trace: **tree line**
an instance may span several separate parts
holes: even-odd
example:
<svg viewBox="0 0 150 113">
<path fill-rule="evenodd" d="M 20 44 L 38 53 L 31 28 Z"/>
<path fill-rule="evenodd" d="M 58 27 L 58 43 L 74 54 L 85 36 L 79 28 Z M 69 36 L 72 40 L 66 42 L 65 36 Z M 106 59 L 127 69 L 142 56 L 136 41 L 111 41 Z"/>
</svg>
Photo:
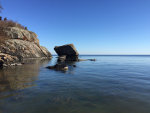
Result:
<svg viewBox="0 0 150 113">
<path fill-rule="evenodd" d="M 3 20 L 2 16 L 0 16 L 0 28 L 11 27 L 16 27 L 21 28 L 27 30 L 28 30 L 27 27 L 25 27 L 22 25 L 18 23 L 11 20 L 7 20 L 6 16 Z M 1 4 L 0 5 L 0 14 L 2 12 L 3 8 Z"/>
</svg>

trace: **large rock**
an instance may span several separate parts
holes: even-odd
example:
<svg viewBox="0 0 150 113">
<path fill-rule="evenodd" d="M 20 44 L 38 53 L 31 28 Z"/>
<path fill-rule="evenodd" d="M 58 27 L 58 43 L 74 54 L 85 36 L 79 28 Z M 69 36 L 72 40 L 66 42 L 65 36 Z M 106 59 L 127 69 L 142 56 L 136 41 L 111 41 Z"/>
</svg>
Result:
<svg viewBox="0 0 150 113">
<path fill-rule="evenodd" d="M 8 28 L 4 28 L 0 31 L 4 33 L 2 34 L 4 34 L 10 39 L 17 39 L 27 41 L 32 42 L 38 45 L 39 45 L 39 40 L 37 38 L 37 34 L 33 32 L 26 30 L 15 27 L 6 27 Z"/>
<path fill-rule="evenodd" d="M 0 29 L 0 38 L 3 39 L 0 43 L 0 54 L 6 54 L 11 56 L 16 57 L 20 60 L 26 58 L 40 58 L 45 57 L 49 58 L 52 57 L 50 52 L 44 47 L 40 46 L 39 41 L 37 38 L 37 35 L 33 32 L 26 30 L 14 27 L 10 27 L 6 28 Z"/>
<path fill-rule="evenodd" d="M 78 60 L 78 56 L 79 54 L 76 49 L 74 45 L 72 44 L 65 44 L 67 45 L 59 46 L 55 46 L 54 50 L 55 50 L 59 57 L 66 55 L 64 56 L 66 56 L 66 60 L 70 60 L 74 61 Z"/>
<path fill-rule="evenodd" d="M 9 39 L 11 40 L 6 40 L 5 42 L 0 45 L 0 49 L 2 53 L 5 53 L 13 56 L 17 56 L 19 59 L 28 58 L 34 58 L 47 57 L 51 57 L 51 55 L 46 48 L 42 47 L 40 47 L 34 43 L 32 42 L 26 41 L 15 39 Z"/>
</svg>

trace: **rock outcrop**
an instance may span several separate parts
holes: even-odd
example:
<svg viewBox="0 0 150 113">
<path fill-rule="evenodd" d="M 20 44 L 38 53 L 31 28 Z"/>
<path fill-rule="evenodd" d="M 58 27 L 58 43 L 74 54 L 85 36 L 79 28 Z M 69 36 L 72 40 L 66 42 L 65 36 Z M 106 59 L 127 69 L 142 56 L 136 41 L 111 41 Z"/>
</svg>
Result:
<svg viewBox="0 0 150 113">
<path fill-rule="evenodd" d="M 55 48 L 54 49 L 60 58 L 63 56 L 63 59 L 65 55 L 66 57 L 66 59 L 64 60 L 73 61 L 77 61 L 78 60 L 78 56 L 79 54 L 76 49 L 74 45 L 72 44 L 65 44 L 67 45 L 59 46 L 55 46 Z"/>
<path fill-rule="evenodd" d="M 37 45 L 39 45 L 39 40 L 37 38 L 37 34 L 33 32 L 19 28 L 15 27 L 6 27 L 8 28 L 4 28 L 0 29 L 2 31 L 0 33 L 5 35 L 6 36 L 10 39 L 17 39 L 25 41 L 31 42 Z"/>
<path fill-rule="evenodd" d="M 12 62 L 18 61 L 25 58 L 38 58 L 45 57 L 49 58 L 51 57 L 51 53 L 44 47 L 40 46 L 39 41 L 37 38 L 37 35 L 33 32 L 26 30 L 15 27 L 9 27 L 7 28 L 0 28 L 0 39 L 1 37 L 0 46 L 0 59 L 2 59 L 1 55 L 4 56 L 4 55 L 9 56 L 10 59 L 12 59 Z M 8 61 L 4 60 L 3 59 L 4 63 L 7 63 L 11 61 Z"/>
</svg>

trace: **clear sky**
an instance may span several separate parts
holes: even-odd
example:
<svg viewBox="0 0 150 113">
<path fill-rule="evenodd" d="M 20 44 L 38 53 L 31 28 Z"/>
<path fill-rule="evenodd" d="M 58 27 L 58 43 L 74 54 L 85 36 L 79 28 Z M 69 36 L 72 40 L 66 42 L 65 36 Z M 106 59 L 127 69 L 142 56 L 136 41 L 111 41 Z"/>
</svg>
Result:
<svg viewBox="0 0 150 113">
<path fill-rule="evenodd" d="M 1 15 L 10 19 L 14 20 L 28 27 L 28 29 L 37 33 L 40 41 L 40 44 L 48 48 L 53 55 L 55 53 L 53 49 L 55 45 L 61 45 L 69 43 L 73 43 L 76 47 L 80 54 L 150 54 L 150 0 L 1 0 L 2 5 L 4 9 Z"/>
</svg>

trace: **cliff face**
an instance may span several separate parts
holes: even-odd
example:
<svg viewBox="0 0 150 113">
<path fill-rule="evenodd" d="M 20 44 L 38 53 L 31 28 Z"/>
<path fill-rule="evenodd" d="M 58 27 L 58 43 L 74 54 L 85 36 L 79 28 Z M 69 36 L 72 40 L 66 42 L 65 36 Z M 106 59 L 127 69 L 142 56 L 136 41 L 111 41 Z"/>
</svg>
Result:
<svg viewBox="0 0 150 113">
<path fill-rule="evenodd" d="M 17 57 L 19 60 L 25 58 L 36 58 L 47 57 L 51 57 L 51 53 L 44 47 L 40 46 L 39 41 L 37 38 L 37 35 L 33 32 L 26 30 L 15 27 L 10 27 L 6 28 L 0 29 L 0 38 L 2 37 L 6 37 L 5 40 L 1 41 L 0 46 L 0 54 L 5 54 L 13 57 Z"/>
<path fill-rule="evenodd" d="M 34 44 L 39 45 L 39 40 L 37 39 L 37 35 L 33 32 L 19 28 L 15 27 L 6 27 L 8 28 L 4 28 L 0 30 L 2 32 L 0 32 L 3 36 L 4 35 L 10 39 L 17 39 L 21 40 L 36 43 Z"/>
</svg>

